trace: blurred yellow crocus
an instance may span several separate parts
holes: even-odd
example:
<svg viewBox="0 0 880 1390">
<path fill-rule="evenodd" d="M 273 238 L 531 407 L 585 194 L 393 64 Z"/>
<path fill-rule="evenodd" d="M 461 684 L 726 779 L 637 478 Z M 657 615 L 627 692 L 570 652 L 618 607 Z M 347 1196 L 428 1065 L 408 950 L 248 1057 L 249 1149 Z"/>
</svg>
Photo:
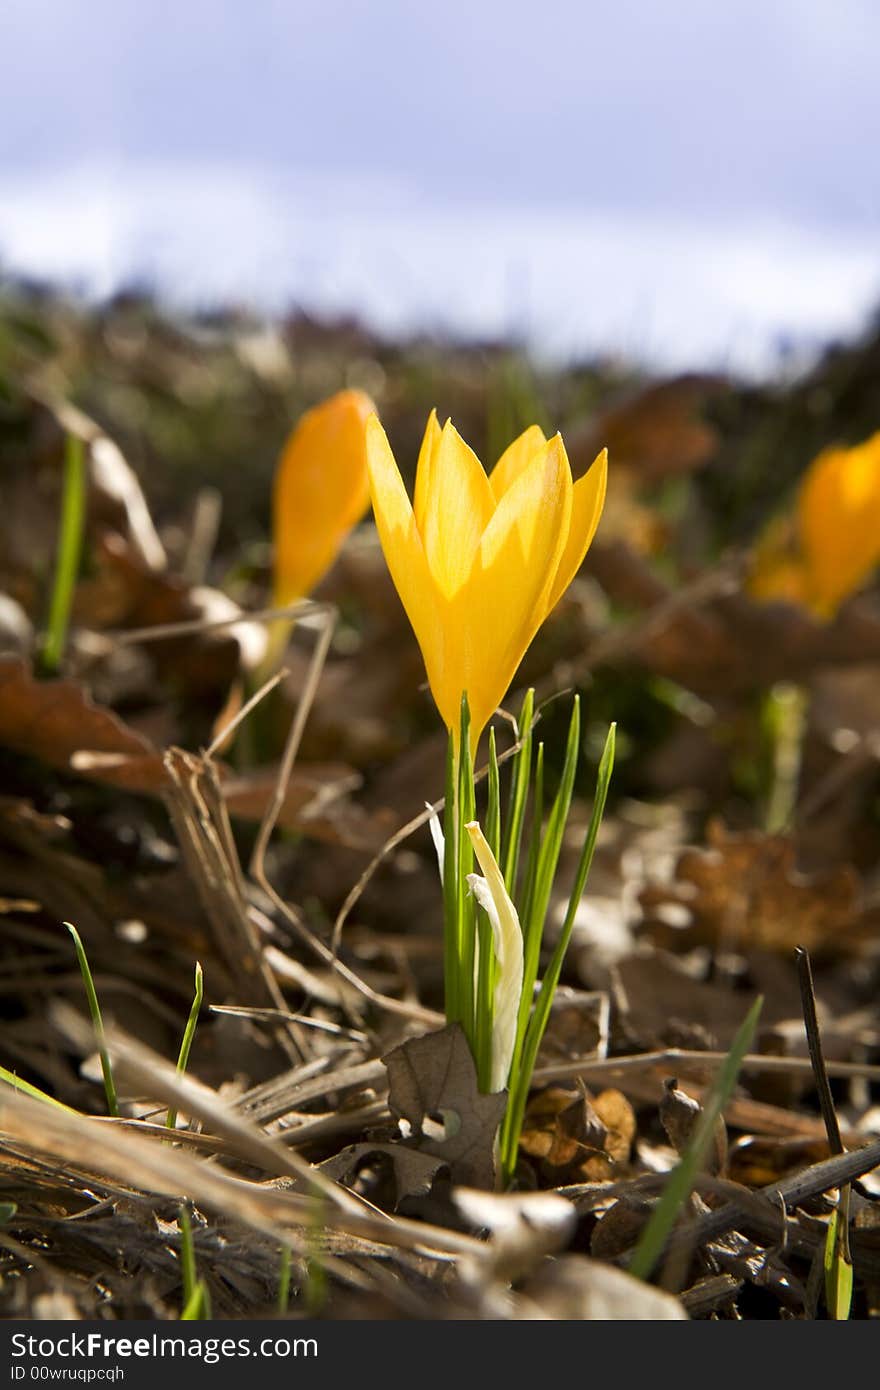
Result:
<svg viewBox="0 0 880 1390">
<path fill-rule="evenodd" d="M 274 552 L 274 600 L 280 607 L 308 594 L 331 566 L 346 536 L 366 511 L 370 500 L 365 448 L 365 424 L 376 408 L 365 392 L 351 389 L 339 392 L 305 413 L 287 439 L 275 473 L 273 501 Z"/>
<path fill-rule="evenodd" d="M 796 502 L 794 546 L 784 544 L 784 527 L 772 527 L 758 547 L 749 587 L 755 597 L 768 600 L 781 599 L 802 604 L 824 620 L 833 616 L 845 598 L 860 588 L 880 561 L 880 431 L 861 444 L 851 448 L 833 448 L 823 451 L 808 468 Z"/>
<path fill-rule="evenodd" d="M 462 694 L 467 693 L 471 720 L 471 749 L 503 697 L 531 640 L 577 572 L 596 531 L 605 496 L 607 456 L 603 450 L 583 478 L 574 483 L 561 435 L 548 440 L 537 426 L 530 427 L 509 446 L 488 477 L 478 459 L 449 421 L 441 429 L 432 411 L 419 454 L 413 500 L 411 504 L 382 426 L 374 415 L 367 423 L 367 457 L 375 519 L 388 566 L 422 651 L 431 690 L 443 720 L 456 738 Z"/>
</svg>

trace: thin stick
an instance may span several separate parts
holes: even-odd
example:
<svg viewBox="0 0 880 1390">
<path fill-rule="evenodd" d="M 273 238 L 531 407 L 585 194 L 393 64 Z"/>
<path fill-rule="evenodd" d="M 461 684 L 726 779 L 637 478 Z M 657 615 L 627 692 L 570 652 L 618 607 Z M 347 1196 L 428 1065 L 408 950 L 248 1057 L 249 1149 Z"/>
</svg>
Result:
<svg viewBox="0 0 880 1390">
<path fill-rule="evenodd" d="M 821 1111 L 832 1153 L 839 1154 L 844 1151 L 837 1117 L 829 1082 L 828 1073 L 823 1054 L 815 1001 L 815 995 L 809 954 L 804 947 L 797 947 L 795 955 L 808 1048 Z"/>
<path fill-rule="evenodd" d="M 231 720 L 220 729 L 204 754 L 206 758 L 214 757 L 225 741 L 240 725 L 252 711 L 289 673 L 287 668 L 282 668 L 259 688 Z"/>
<path fill-rule="evenodd" d="M 841 1155 L 844 1150 L 823 1052 L 817 1014 L 810 958 L 806 948 L 797 947 L 795 954 L 808 1047 L 823 1120 L 832 1154 Z M 845 1320 L 849 1315 L 852 1292 L 852 1258 L 849 1239 L 850 1187 L 848 1183 L 841 1185 L 836 1209 L 829 1225 L 824 1260 L 827 1310 L 831 1318 Z"/>
</svg>

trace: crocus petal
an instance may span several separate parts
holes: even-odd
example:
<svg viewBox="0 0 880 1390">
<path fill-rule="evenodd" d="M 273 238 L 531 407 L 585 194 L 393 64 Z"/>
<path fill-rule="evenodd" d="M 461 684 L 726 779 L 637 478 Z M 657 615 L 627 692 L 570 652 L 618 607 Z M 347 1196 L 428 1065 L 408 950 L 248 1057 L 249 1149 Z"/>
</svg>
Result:
<svg viewBox="0 0 880 1390">
<path fill-rule="evenodd" d="M 506 692 L 524 654 L 545 615 L 551 584 L 557 571 L 569 529 L 572 500 L 572 485 L 569 464 L 558 437 L 550 440 L 503 496 L 482 538 L 469 582 L 450 605 L 450 634 L 442 689 L 431 688 L 448 727 L 455 727 L 462 690 L 467 692 L 470 707 L 472 747 Z"/>
<path fill-rule="evenodd" d="M 543 431 L 536 425 L 532 425 L 516 438 L 502 454 L 490 475 L 489 480 L 496 501 L 501 498 L 513 482 L 525 469 L 547 442 Z"/>
<path fill-rule="evenodd" d="M 819 455 L 809 470 L 799 496 L 798 523 L 802 547 L 809 575 L 811 604 L 823 617 L 832 614 L 846 597 L 860 587 L 880 560 L 880 436 L 880 432 L 861 445 L 850 449 L 830 449 Z"/>
<path fill-rule="evenodd" d="M 366 452 L 375 521 L 388 567 L 422 652 L 432 689 L 442 667 L 445 625 L 444 604 L 433 583 L 411 505 L 385 433 L 377 417 L 373 414 L 366 424 Z"/>
<path fill-rule="evenodd" d="M 431 471 L 441 435 L 441 430 L 438 422 L 436 410 L 432 409 L 427 424 L 419 454 L 416 471 L 413 506 L 415 516 L 420 535 L 424 535 L 424 527 L 427 503 L 431 490 Z"/>
<path fill-rule="evenodd" d="M 437 589 L 448 598 L 452 598 L 467 582 L 482 535 L 493 514 L 495 504 L 491 489 L 480 461 L 448 420 L 432 452 L 424 498 L 424 518 L 420 531 L 428 564 Z"/>
<path fill-rule="evenodd" d="M 348 390 L 336 394 L 304 414 L 286 442 L 275 475 L 273 494 L 273 519 L 275 550 L 274 594 L 279 606 L 307 594 L 331 565 L 346 535 L 366 510 L 369 500 L 364 434 L 366 420 L 376 408 L 362 391 Z"/>
<path fill-rule="evenodd" d="M 443 883 L 445 860 L 445 839 L 439 815 L 433 811 L 429 819 L 429 828 L 437 860 L 441 884 Z M 432 811 L 431 803 L 425 802 L 427 811 Z"/>
<path fill-rule="evenodd" d="M 602 450 L 586 474 L 573 485 L 571 521 L 568 536 L 550 593 L 547 612 L 552 611 L 579 569 L 596 532 L 604 504 L 607 484 L 607 450 Z"/>
<path fill-rule="evenodd" d="M 523 941 L 521 927 L 515 907 L 507 892 L 502 874 L 491 850 L 477 822 L 469 822 L 466 828 L 483 875 L 468 875 L 469 884 L 478 902 L 486 911 L 492 928 L 496 968 L 490 1085 L 490 1092 L 502 1091 L 507 1084 L 517 1031 L 517 1021 L 523 982 Z"/>
</svg>

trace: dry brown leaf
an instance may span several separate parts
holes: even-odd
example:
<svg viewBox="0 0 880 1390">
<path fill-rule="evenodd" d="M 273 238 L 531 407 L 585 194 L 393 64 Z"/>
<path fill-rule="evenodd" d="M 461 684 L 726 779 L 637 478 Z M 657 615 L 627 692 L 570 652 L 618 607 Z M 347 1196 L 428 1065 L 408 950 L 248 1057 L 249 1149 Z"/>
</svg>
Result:
<svg viewBox="0 0 880 1390">
<path fill-rule="evenodd" d="M 452 1180 L 465 1186 L 492 1189 L 496 1186 L 495 1137 L 506 1106 L 506 1091 L 486 1096 L 478 1090 L 475 1066 L 464 1031 L 457 1023 L 402 1043 L 383 1058 L 389 1077 L 389 1107 L 394 1115 L 409 1122 L 419 1149 L 448 1163 Z"/>
<path fill-rule="evenodd" d="M 789 1139 L 751 1135 L 742 1137 L 730 1149 L 727 1172 L 731 1180 L 751 1188 L 759 1188 L 778 1182 L 830 1157 L 830 1150 L 826 1138 L 808 1139 L 797 1138 Z"/>
<path fill-rule="evenodd" d="M 600 1181 L 611 1177 L 617 1166 L 628 1161 L 636 1127 L 635 1116 L 629 1103 L 620 1091 L 608 1090 L 593 1099 L 584 1092 L 552 1087 L 533 1096 L 527 1109 L 520 1145 L 522 1150 L 537 1162 L 541 1176 L 555 1186 L 578 1181 Z"/>
<path fill-rule="evenodd" d="M 649 885 L 640 893 L 645 933 L 657 944 L 666 948 L 686 950 L 698 945 L 741 951 L 756 949 L 788 953 L 800 944 L 816 955 L 829 951 L 852 951 L 860 948 L 869 924 L 861 903 L 860 879 L 854 868 L 848 865 L 812 875 L 801 874 L 795 867 L 795 845 L 789 836 L 769 835 L 759 831 L 730 832 L 716 819 L 707 828 L 707 848 L 688 848 L 680 855 L 672 883 Z"/>
<path fill-rule="evenodd" d="M 413 1148 L 404 1143 L 384 1143 L 367 1141 L 349 1146 L 319 1165 L 321 1171 L 353 1192 L 385 1210 L 396 1211 L 404 1198 L 424 1196 L 429 1193 L 436 1177 L 446 1166 L 444 1160 Z"/>
<path fill-rule="evenodd" d="M 148 740 L 127 725 L 109 709 L 95 703 L 83 687 L 70 680 L 38 681 L 21 659 L 0 656 L 0 744 L 63 772 L 74 772 L 90 780 L 144 794 L 161 795 L 169 785 L 161 754 Z M 360 776 L 345 766 L 319 764 L 296 769 L 290 781 L 279 821 L 279 825 L 357 849 L 373 850 L 383 843 L 387 827 L 382 816 L 370 817 L 347 799 L 348 793 L 360 784 Z M 274 792 L 277 778 L 273 767 L 237 776 L 221 766 L 219 770 L 224 794 L 231 814 L 247 819 L 260 820 Z"/>
</svg>

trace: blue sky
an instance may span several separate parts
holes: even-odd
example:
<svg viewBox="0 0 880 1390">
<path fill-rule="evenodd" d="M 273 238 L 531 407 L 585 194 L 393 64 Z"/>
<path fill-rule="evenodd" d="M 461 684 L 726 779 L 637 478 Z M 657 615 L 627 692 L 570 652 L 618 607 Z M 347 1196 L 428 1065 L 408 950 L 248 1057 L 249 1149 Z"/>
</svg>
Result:
<svg viewBox="0 0 880 1390">
<path fill-rule="evenodd" d="M 880 297 L 880 102 L 876 77 L 880 8 L 868 0 L 618 0 L 611 4 L 447 0 L 437 7 L 398 0 L 258 0 L 229 4 L 192 0 L 5 0 L 0 10 L 0 264 L 75 279 L 101 291 L 130 274 L 148 274 L 179 299 L 250 298 L 269 307 L 292 298 L 327 311 L 357 309 L 391 332 L 422 324 L 467 332 L 522 331 L 548 351 L 575 352 L 605 346 L 687 366 L 710 357 L 746 367 L 768 364 L 782 339 L 809 344 L 829 333 L 854 331 Z"/>
</svg>

